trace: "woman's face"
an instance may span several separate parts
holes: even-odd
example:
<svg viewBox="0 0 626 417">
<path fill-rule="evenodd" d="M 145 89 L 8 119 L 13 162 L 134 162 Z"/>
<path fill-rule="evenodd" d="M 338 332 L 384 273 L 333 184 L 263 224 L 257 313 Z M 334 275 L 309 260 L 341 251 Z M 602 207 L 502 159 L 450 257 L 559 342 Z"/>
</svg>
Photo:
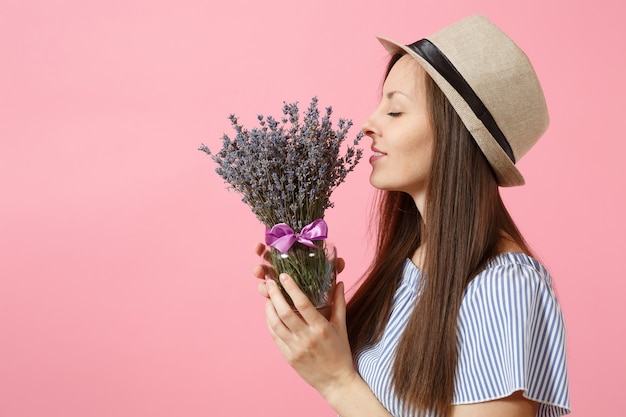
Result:
<svg viewBox="0 0 626 417">
<path fill-rule="evenodd" d="M 415 60 L 406 54 L 394 65 L 384 83 L 382 97 L 380 104 L 365 122 L 362 128 L 363 133 L 371 138 L 373 154 L 370 159 L 372 170 L 370 177 L 371 184 L 381 190 L 406 192 L 414 198 L 422 209 L 433 158 L 433 145 L 434 139 L 425 91 L 425 72 Z"/>
</svg>

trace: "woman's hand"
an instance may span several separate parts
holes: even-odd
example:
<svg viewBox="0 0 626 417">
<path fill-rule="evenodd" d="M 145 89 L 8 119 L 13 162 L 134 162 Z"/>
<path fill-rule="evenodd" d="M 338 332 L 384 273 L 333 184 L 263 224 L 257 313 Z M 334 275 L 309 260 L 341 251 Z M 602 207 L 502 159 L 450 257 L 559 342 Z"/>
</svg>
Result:
<svg viewBox="0 0 626 417">
<path fill-rule="evenodd" d="M 348 340 L 345 317 L 346 311 L 346 303 L 343 283 L 339 282 L 335 290 L 330 320 L 321 315 L 299 288 L 293 279 L 286 274 L 280 275 L 280 282 L 293 301 L 298 312 L 294 311 L 284 298 L 278 286 L 271 277 L 277 278 L 276 271 L 267 264 L 254 266 L 253 272 L 254 276 L 264 280 L 258 287 L 259 294 L 266 298 L 266 318 L 269 331 L 282 355 L 300 376 L 320 393 L 337 413 L 345 417 L 361 417 L 365 415 L 376 417 L 391 417 L 355 370 Z M 255 249 L 256 254 L 267 260 L 268 251 L 265 245 L 258 243 Z M 344 269 L 345 261 L 338 257 L 335 266 L 338 274 Z"/>
<path fill-rule="evenodd" d="M 276 345 L 285 359 L 304 380 L 316 389 L 324 396 L 337 387 L 350 384 L 357 375 L 354 366 L 347 335 L 345 316 L 346 306 L 343 282 L 337 283 L 330 320 L 321 315 L 289 275 L 281 274 L 279 278 L 283 287 L 292 300 L 297 311 L 293 310 L 283 296 L 277 284 L 271 279 L 266 280 L 266 289 L 269 298 L 266 303 L 266 313 L 267 325 Z"/>
<path fill-rule="evenodd" d="M 259 294 L 267 298 L 266 307 L 266 318 L 270 333 L 284 358 L 305 381 L 321 392 L 356 376 L 348 340 L 345 319 L 346 304 L 343 283 L 339 282 L 335 288 L 330 321 L 321 315 L 289 275 L 283 274 L 279 277 L 281 284 L 294 303 L 297 313 L 288 303 L 277 285 L 271 277 L 276 277 L 276 272 L 268 264 L 260 264 L 253 269 L 253 275 L 260 279 L 266 279 L 258 287 Z M 260 243 L 255 248 L 256 254 L 267 260 L 268 251 L 266 246 Z M 343 259 L 337 258 L 336 267 L 338 273 L 344 269 L 345 263 Z"/>
</svg>

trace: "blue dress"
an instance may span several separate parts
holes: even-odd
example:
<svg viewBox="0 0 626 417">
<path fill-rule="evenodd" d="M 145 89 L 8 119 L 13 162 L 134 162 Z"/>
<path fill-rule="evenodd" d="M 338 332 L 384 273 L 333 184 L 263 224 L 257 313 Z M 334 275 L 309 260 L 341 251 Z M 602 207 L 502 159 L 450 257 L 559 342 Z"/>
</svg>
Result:
<svg viewBox="0 0 626 417">
<path fill-rule="evenodd" d="M 551 285 L 551 277 L 543 266 L 533 258 L 521 253 L 505 253 L 493 258 L 484 270 L 473 279 L 466 289 L 460 310 L 457 329 L 457 343 L 458 357 L 453 401 L 454 405 L 475 403 L 504 398 L 521 389 L 524 396 L 539 403 L 538 417 L 554 417 L 568 414 L 570 410 L 566 358 L 565 327 L 561 310 Z M 379 343 L 364 350 L 357 358 L 358 371 L 380 401 L 394 417 L 435 417 L 436 413 L 408 413 L 392 388 L 391 376 L 396 346 L 415 304 L 421 271 L 407 258 L 404 268 L 402 281 L 395 295 L 390 319 Z"/>
</svg>

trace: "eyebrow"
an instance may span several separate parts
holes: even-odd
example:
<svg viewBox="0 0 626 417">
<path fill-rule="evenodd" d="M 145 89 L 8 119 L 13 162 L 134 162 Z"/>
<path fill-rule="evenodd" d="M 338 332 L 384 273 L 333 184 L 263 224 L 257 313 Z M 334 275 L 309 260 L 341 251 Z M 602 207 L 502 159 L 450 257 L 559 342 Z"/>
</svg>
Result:
<svg viewBox="0 0 626 417">
<path fill-rule="evenodd" d="M 387 98 L 390 99 L 396 94 L 399 94 L 404 96 L 408 98 L 409 98 L 408 95 L 401 91 L 397 90 L 395 90 L 388 92 L 386 95 Z"/>
</svg>

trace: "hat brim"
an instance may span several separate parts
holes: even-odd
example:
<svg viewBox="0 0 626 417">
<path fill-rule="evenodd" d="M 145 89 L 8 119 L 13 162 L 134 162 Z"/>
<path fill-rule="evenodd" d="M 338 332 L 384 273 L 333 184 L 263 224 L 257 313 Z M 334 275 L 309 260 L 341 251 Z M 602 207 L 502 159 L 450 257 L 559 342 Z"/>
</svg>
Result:
<svg viewBox="0 0 626 417">
<path fill-rule="evenodd" d="M 494 171 L 499 185 L 506 187 L 523 185 L 525 181 L 522 175 L 482 122 L 475 114 L 465 100 L 447 80 L 424 59 L 407 46 L 385 37 L 379 36 L 377 38 L 382 45 L 390 54 L 394 54 L 402 50 L 412 57 L 421 65 L 443 92 L 457 113 L 487 159 Z"/>
</svg>

